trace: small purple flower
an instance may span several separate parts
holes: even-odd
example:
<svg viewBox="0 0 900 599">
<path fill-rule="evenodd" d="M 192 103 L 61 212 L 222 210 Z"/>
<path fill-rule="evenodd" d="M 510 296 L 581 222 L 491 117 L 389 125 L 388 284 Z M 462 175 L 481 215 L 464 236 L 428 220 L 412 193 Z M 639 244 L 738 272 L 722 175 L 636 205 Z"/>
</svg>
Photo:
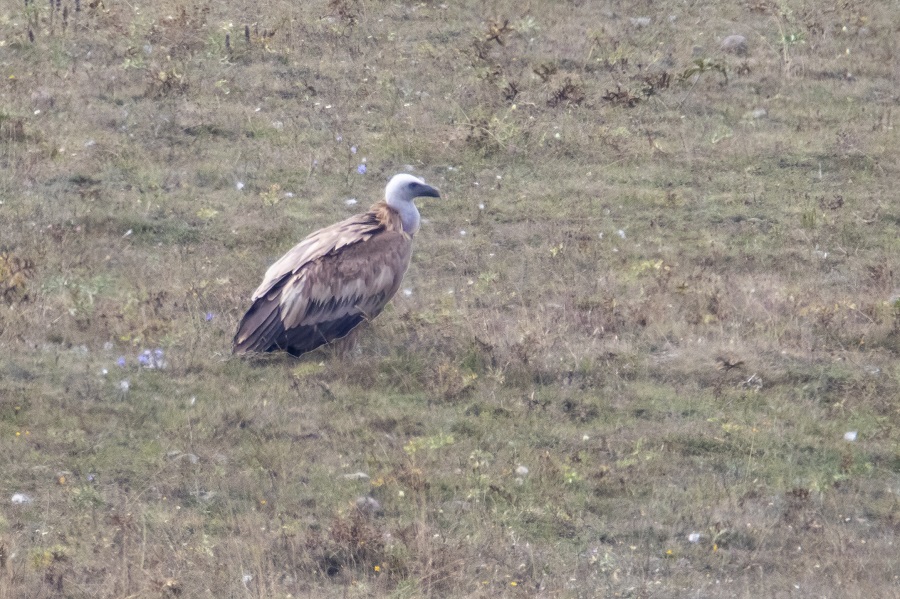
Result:
<svg viewBox="0 0 900 599">
<path fill-rule="evenodd" d="M 208 322 L 212 320 L 215 316 L 214 313 L 210 312 L 206 312 L 205 317 L 205 321 Z"/>
<path fill-rule="evenodd" d="M 117 360 L 117 365 L 120 367 L 125 367 L 126 365 L 126 359 L 124 356 L 120 356 Z"/>
<path fill-rule="evenodd" d="M 351 154 L 356 154 L 357 152 L 357 146 L 353 145 L 350 149 Z"/>
<path fill-rule="evenodd" d="M 143 350 L 138 356 L 138 362 L 142 368 L 153 369 L 164 369 L 168 366 L 164 356 L 164 351 L 160 348 L 152 350 Z"/>
<path fill-rule="evenodd" d="M 95 478 L 95 474 L 91 473 L 89 473 L 86 478 L 88 482 L 94 482 Z"/>
<path fill-rule="evenodd" d="M 357 170 L 358 174 L 362 175 L 366 173 L 367 172 L 367 168 L 365 164 L 360 164 L 357 168 Z"/>
</svg>

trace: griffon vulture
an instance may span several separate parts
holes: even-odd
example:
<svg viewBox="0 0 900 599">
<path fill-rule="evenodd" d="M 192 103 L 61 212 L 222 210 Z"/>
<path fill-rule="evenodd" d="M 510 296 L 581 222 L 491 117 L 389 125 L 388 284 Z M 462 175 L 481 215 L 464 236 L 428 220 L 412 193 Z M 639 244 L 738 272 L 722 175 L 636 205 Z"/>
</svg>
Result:
<svg viewBox="0 0 900 599">
<path fill-rule="evenodd" d="M 271 266 L 253 295 L 253 303 L 241 321 L 233 341 L 233 352 L 237 354 L 283 350 L 297 356 L 346 335 L 362 321 L 372 319 L 380 313 L 398 289 L 410 261 L 413 237 L 419 227 L 420 216 L 413 200 L 418 197 L 440 197 L 438 190 L 413 175 L 399 174 L 390 179 L 385 191 L 385 200 L 375 203 L 368 211 L 312 233 Z"/>
</svg>

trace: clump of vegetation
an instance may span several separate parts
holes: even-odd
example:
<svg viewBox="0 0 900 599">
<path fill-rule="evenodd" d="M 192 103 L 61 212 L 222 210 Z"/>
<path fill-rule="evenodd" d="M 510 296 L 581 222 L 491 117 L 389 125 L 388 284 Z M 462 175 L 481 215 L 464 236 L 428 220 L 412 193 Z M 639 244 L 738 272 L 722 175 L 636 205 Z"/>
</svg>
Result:
<svg viewBox="0 0 900 599">
<path fill-rule="evenodd" d="M 34 275 L 34 266 L 31 261 L 9 252 L 0 253 L 0 295 L 6 303 L 10 303 L 27 299 L 27 283 Z"/>
</svg>

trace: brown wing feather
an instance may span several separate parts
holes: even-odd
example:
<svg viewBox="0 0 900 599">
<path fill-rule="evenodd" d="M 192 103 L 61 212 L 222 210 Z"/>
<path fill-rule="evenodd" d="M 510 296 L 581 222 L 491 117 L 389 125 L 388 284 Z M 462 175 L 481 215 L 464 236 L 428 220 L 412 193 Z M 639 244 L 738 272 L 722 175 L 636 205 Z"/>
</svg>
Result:
<svg viewBox="0 0 900 599">
<path fill-rule="evenodd" d="M 310 235 L 270 268 L 263 283 L 254 294 L 254 303 L 241 322 L 234 340 L 233 350 L 237 353 L 270 351 L 280 349 L 298 355 L 345 335 L 364 319 L 373 318 L 380 313 L 399 287 L 411 256 L 411 237 L 403 232 L 397 213 L 380 203 L 375 205 L 368 213 L 356 216 Z"/>
<path fill-rule="evenodd" d="M 394 220 L 399 221 L 399 216 L 382 201 L 373 206 L 368 212 L 355 215 L 345 220 L 312 233 L 295 246 L 277 261 L 269 267 L 261 284 L 253 294 L 253 300 L 260 298 L 289 274 L 294 274 L 309 262 L 347 246 L 363 241 L 379 231 L 396 228 Z"/>
</svg>

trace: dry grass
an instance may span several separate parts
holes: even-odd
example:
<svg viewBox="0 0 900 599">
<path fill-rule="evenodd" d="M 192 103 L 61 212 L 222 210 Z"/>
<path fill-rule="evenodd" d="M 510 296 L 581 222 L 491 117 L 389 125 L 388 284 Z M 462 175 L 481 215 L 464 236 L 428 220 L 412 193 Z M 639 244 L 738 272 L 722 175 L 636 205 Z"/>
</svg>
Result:
<svg viewBox="0 0 900 599">
<path fill-rule="evenodd" d="M 897 597 L 900 517 L 900 366 L 900 213 L 893 186 L 898 177 L 896 20 L 890 3 L 650 3 L 384 2 L 379 0 L 243 3 L 209 1 L 135 3 L 62 1 L 16 3 L 0 12 L 0 597 L 683 597 Z M 425 220 L 402 294 L 361 336 L 352 354 L 328 350 L 300 359 L 235 360 L 228 355 L 231 334 L 266 266 L 307 232 L 352 213 L 377 197 L 390 174 L 411 169 L 442 189 L 445 200 L 420 202 Z M 746 54 L 723 52 L 719 42 L 732 33 L 747 37 Z"/>
</svg>

